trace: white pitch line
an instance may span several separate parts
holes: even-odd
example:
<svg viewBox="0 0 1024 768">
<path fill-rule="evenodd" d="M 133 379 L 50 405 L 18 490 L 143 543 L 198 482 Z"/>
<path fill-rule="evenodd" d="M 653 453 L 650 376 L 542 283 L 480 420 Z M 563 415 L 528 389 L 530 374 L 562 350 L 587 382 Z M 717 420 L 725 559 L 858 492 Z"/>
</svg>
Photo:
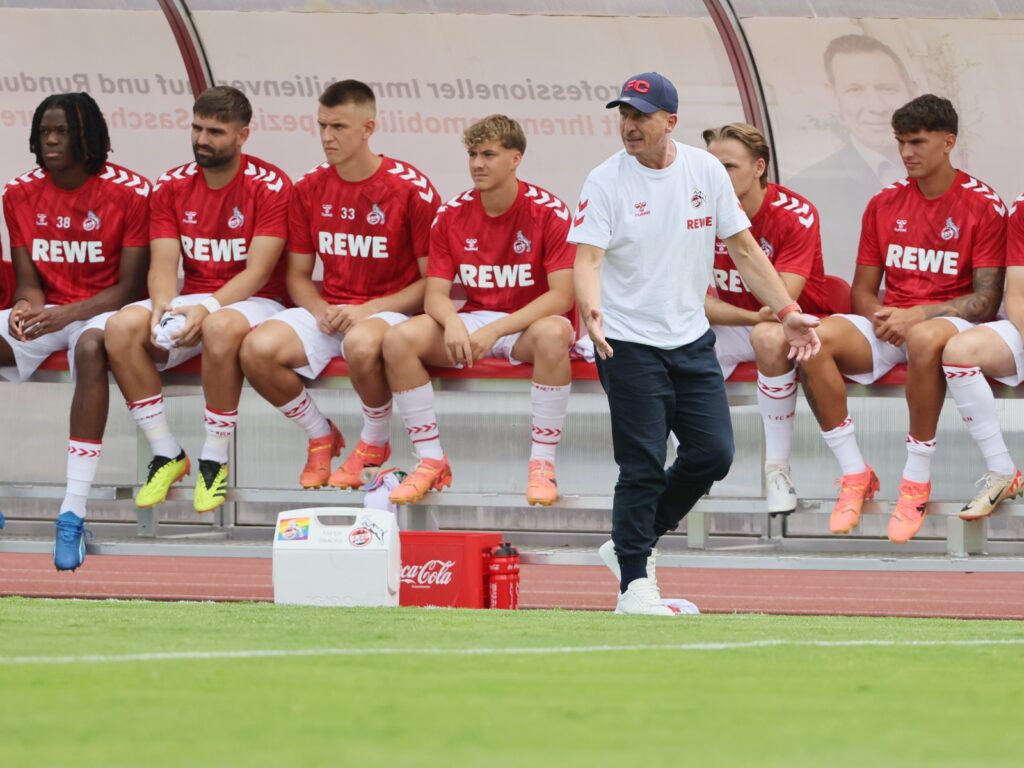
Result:
<svg viewBox="0 0 1024 768">
<path fill-rule="evenodd" d="M 146 653 L 115 655 L 29 656 L 0 657 L 0 666 L 59 664 L 108 663 L 279 658 L 339 656 L 485 656 L 583 654 L 624 652 L 693 651 L 725 651 L 777 647 L 808 647 L 831 648 L 868 647 L 971 647 L 1024 645 L 1023 638 L 944 640 L 895 640 L 875 639 L 853 640 L 797 640 L 771 639 L 737 642 L 713 642 L 670 644 L 483 648 L 338 648 L 266 649 Z"/>
</svg>

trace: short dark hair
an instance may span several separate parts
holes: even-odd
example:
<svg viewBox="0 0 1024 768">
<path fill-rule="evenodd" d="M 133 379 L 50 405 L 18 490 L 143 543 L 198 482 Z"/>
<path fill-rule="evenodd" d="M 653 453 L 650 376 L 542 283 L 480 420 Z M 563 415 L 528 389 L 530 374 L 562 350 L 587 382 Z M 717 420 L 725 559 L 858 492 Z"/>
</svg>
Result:
<svg viewBox="0 0 1024 768">
<path fill-rule="evenodd" d="M 911 78 L 903 62 L 891 47 L 874 37 L 864 34 L 849 34 L 835 38 L 829 42 L 824 54 L 824 66 L 829 82 L 834 85 L 833 59 L 839 54 L 858 54 L 875 53 L 882 54 L 890 58 L 895 64 L 905 84 L 910 86 Z"/>
<path fill-rule="evenodd" d="M 105 165 L 111 149 L 108 127 L 104 117 L 98 105 L 89 94 L 82 92 L 51 95 L 43 100 L 36 109 L 33 117 L 29 140 L 30 150 L 34 155 L 40 168 L 45 168 L 40 137 L 40 132 L 42 117 L 47 110 L 60 108 L 63 112 L 68 123 L 72 155 L 77 162 L 83 162 L 90 176 L 98 173 Z"/>
<path fill-rule="evenodd" d="M 958 115 L 950 100 L 931 94 L 926 94 L 917 97 L 895 111 L 892 117 L 892 126 L 895 134 L 908 134 L 920 131 L 932 131 L 958 134 Z"/>
<path fill-rule="evenodd" d="M 196 99 L 193 106 L 193 114 L 202 117 L 213 118 L 222 122 L 237 122 L 247 126 L 250 122 L 253 114 L 251 103 L 242 91 L 230 86 L 216 86 L 205 89 Z"/>
<path fill-rule="evenodd" d="M 375 96 L 370 86 L 360 81 L 352 79 L 347 79 L 333 83 L 327 87 L 319 97 L 319 102 L 322 106 L 330 108 L 350 103 L 358 105 L 369 104 L 375 108 Z"/>
</svg>

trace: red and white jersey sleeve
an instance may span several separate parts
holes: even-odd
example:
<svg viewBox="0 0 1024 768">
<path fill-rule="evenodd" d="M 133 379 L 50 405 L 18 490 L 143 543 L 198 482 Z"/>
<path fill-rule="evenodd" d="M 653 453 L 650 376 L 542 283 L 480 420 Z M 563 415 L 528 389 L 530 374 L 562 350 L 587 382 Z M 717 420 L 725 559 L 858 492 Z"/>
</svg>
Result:
<svg viewBox="0 0 1024 768">
<path fill-rule="evenodd" d="M 15 278 L 11 262 L 3 259 L 2 247 L 0 250 L 0 309 L 5 309 L 10 308 L 13 298 L 13 294 L 15 287 Z"/>
<path fill-rule="evenodd" d="M 120 166 L 109 164 L 76 190 L 64 190 L 53 184 L 48 172 L 37 168 L 11 180 L 4 189 L 3 205 L 12 247 L 27 249 L 38 274 L 48 304 L 69 304 L 87 299 L 118 282 L 121 252 L 124 247 L 144 247 L 148 245 L 150 183 L 144 177 Z"/>
<path fill-rule="evenodd" d="M 1006 266 L 1024 266 L 1024 193 L 1015 200 L 1010 208 L 1007 223 L 1007 251 Z"/>
<path fill-rule="evenodd" d="M 885 281 L 885 306 L 904 307 L 940 303 L 971 293 L 973 289 L 973 270 L 980 268 L 1002 268 L 1006 262 L 1006 206 L 991 188 L 963 171 L 958 171 L 955 181 L 946 193 L 934 200 L 925 199 L 914 180 L 907 179 L 886 187 L 870 200 L 863 217 L 857 264 L 883 267 Z"/>
<path fill-rule="evenodd" d="M 824 271 L 818 211 L 810 202 L 788 189 L 776 184 L 769 184 L 761 207 L 751 221 L 751 233 L 778 272 L 794 274 L 805 278 L 805 285 L 798 299 L 802 309 L 810 314 L 829 314 L 828 294 Z M 716 240 L 713 281 L 720 300 L 741 308 L 756 311 L 765 305 L 747 287 L 731 258 L 723 241 Z"/>
<path fill-rule="evenodd" d="M 316 254 L 323 263 L 323 298 L 331 304 L 361 304 L 372 299 L 396 293 L 421 278 L 417 259 L 426 257 L 429 249 L 430 227 L 441 201 L 437 192 L 425 175 L 407 163 L 382 156 L 382 164 L 370 178 L 354 183 L 343 180 L 332 165 L 323 164 L 297 181 L 290 210 L 290 252 L 302 254 Z"/>
<path fill-rule="evenodd" d="M 427 276 L 462 282 L 467 299 L 462 311 L 488 310 L 512 313 L 548 291 L 548 275 L 554 272 L 573 268 L 575 249 L 567 240 L 570 224 L 570 212 L 562 201 L 542 188 L 520 181 L 517 199 L 510 209 L 494 218 L 485 212 L 476 190 L 469 190 L 446 203 L 439 211 L 431 235 Z"/>
<path fill-rule="evenodd" d="M 213 293 L 245 269 L 252 238 L 260 236 L 288 239 L 288 208 L 292 186 L 289 178 L 282 170 L 255 157 L 242 155 L 238 174 L 227 186 L 214 190 L 209 188 L 198 165 L 194 162 L 169 170 L 158 179 L 151 199 L 151 239 L 171 238 L 180 240 L 185 279 L 181 294 Z M 256 296 L 274 299 L 283 299 L 286 262 L 282 255 L 271 277 Z"/>
</svg>

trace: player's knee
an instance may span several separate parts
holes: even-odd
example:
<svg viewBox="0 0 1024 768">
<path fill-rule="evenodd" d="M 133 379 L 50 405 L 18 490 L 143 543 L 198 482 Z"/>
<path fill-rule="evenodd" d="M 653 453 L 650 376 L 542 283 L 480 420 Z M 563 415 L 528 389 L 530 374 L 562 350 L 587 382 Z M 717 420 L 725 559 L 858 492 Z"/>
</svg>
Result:
<svg viewBox="0 0 1024 768">
<path fill-rule="evenodd" d="M 237 354 L 245 338 L 250 332 L 249 322 L 242 316 L 234 312 L 216 312 L 207 316 L 202 322 L 202 336 L 204 349 L 217 355 L 226 354 L 232 355 Z"/>
<path fill-rule="evenodd" d="M 947 329 L 927 322 L 914 325 L 908 332 L 906 338 L 906 346 L 908 359 L 919 359 L 932 358 L 941 359 L 944 348 L 950 339 Z"/>
<path fill-rule="evenodd" d="M 955 335 L 944 347 L 942 357 L 943 364 L 960 366 L 977 364 L 979 353 L 979 345 L 971 333 Z"/>
<path fill-rule="evenodd" d="M 356 326 L 346 334 L 344 339 L 345 357 L 349 363 L 359 367 L 374 366 L 381 360 L 383 341 L 387 333 L 373 327 L 373 324 L 362 324 Z"/>
<path fill-rule="evenodd" d="M 274 362 L 277 352 L 280 348 L 280 344 L 275 340 L 274 335 L 266 328 L 257 328 L 243 339 L 239 353 L 239 357 L 243 370 L 247 376 L 258 371 Z"/>
<path fill-rule="evenodd" d="M 770 360 L 787 356 L 787 346 L 781 325 L 773 323 L 759 323 L 752 328 L 750 336 L 750 343 L 758 360 Z"/>
<path fill-rule="evenodd" d="M 559 317 L 546 317 L 535 322 L 530 329 L 534 339 L 534 353 L 536 357 L 551 361 L 556 361 L 567 355 L 573 336 L 572 327 Z"/>
<path fill-rule="evenodd" d="M 397 363 L 412 354 L 412 340 L 409 329 L 403 323 L 389 328 L 383 336 L 381 347 L 381 353 L 385 363 Z"/>
<path fill-rule="evenodd" d="M 89 330 L 80 337 L 75 346 L 75 368 L 77 377 L 105 375 L 107 368 L 107 358 L 103 332 L 98 330 Z"/>
<path fill-rule="evenodd" d="M 107 321 L 103 335 L 103 341 L 106 351 L 115 355 L 134 345 L 142 342 L 145 338 L 140 332 L 140 328 L 145 331 L 145 326 L 140 326 L 134 312 L 119 312 Z"/>
</svg>

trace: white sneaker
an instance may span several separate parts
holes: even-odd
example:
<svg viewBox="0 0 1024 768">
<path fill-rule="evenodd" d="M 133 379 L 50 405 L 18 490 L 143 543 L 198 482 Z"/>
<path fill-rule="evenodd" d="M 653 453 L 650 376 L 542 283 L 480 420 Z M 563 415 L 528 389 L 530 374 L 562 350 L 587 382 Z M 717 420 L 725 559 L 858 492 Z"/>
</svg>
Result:
<svg viewBox="0 0 1024 768">
<path fill-rule="evenodd" d="M 666 616 L 673 617 L 677 614 L 663 604 L 660 593 L 656 585 L 648 578 L 640 578 L 632 581 L 625 593 L 619 593 L 615 614 Z"/>
<path fill-rule="evenodd" d="M 602 545 L 598 550 L 598 554 L 604 563 L 614 575 L 617 583 L 621 582 L 621 572 L 617 557 L 615 553 L 613 541 L 609 540 Z M 647 569 L 648 579 L 657 587 L 656 567 L 657 549 L 653 548 L 648 558 L 647 565 Z"/>
<path fill-rule="evenodd" d="M 780 513 L 791 512 L 796 509 L 798 500 L 795 488 L 790 476 L 790 469 L 788 464 L 765 464 L 765 471 L 767 508 L 769 513 Z"/>
<path fill-rule="evenodd" d="M 959 515 L 961 519 L 970 521 L 986 517 L 992 513 L 999 504 L 1005 500 L 1020 497 L 1024 491 L 1024 477 L 1019 470 L 1010 475 L 1004 475 L 993 472 L 986 472 L 976 483 L 980 490 L 975 497 L 965 504 Z"/>
</svg>

